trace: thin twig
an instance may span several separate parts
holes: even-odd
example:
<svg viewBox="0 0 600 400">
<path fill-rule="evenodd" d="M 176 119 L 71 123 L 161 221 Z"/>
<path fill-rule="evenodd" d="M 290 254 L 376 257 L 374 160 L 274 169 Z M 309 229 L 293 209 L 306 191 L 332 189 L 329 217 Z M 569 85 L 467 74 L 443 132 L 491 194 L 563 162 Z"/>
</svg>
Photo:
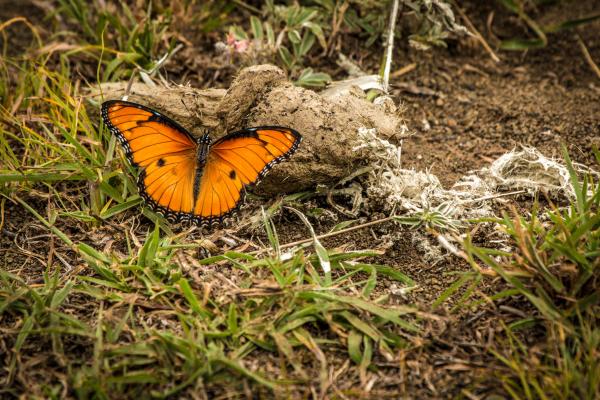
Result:
<svg viewBox="0 0 600 400">
<path fill-rule="evenodd" d="M 121 99 L 123 101 L 127 101 L 136 75 L 140 69 L 140 67 L 136 67 L 132 72 L 132 73 L 129 80 L 124 94 Z"/>
<path fill-rule="evenodd" d="M 591 56 L 591 55 L 588 50 L 579 34 L 576 35 L 576 36 L 582 52 L 587 62 L 595 73 L 598 78 L 600 78 L 600 68 L 594 61 Z"/>
<path fill-rule="evenodd" d="M 468 27 L 477 38 L 486 51 L 487 51 L 492 59 L 496 62 L 500 62 L 500 59 L 492 49 L 487 42 L 476 28 L 472 23 L 468 17 L 460 7 L 454 2 L 453 2 L 458 12 Z"/>
<path fill-rule="evenodd" d="M 366 223 L 343 229 L 338 231 L 328 233 L 316 236 L 316 239 L 319 240 L 350 232 L 367 227 L 391 221 L 396 216 L 390 216 L 375 221 L 371 221 Z M 314 241 L 314 237 L 284 244 L 279 247 L 281 249 L 288 248 L 312 242 Z M 258 254 L 268 249 L 261 249 L 248 254 Z"/>
<path fill-rule="evenodd" d="M 343 229 L 338 231 L 320 235 L 316 236 L 318 240 L 335 236 L 345 233 L 360 229 L 371 226 L 379 224 L 393 220 L 394 216 L 390 216 L 375 221 L 371 221 L 366 223 Z M 291 247 L 302 244 L 311 242 L 315 239 L 310 238 L 309 239 L 305 239 L 294 242 L 288 243 L 280 246 L 281 249 Z"/>
<path fill-rule="evenodd" d="M 250 5 L 243 1 L 239 0 L 234 0 L 233 2 L 238 5 L 252 12 L 257 14 L 261 14 L 262 13 L 261 10 L 251 5 Z"/>
<path fill-rule="evenodd" d="M 399 4 L 399 0 L 394 0 L 391 13 L 390 22 L 387 40 L 385 64 L 383 74 L 383 86 L 385 93 L 388 93 L 390 73 L 391 66 L 393 54 L 394 35 L 398 12 Z"/>
<path fill-rule="evenodd" d="M 397 78 L 410 72 L 416 69 L 417 65 L 416 63 L 412 63 L 407 65 L 392 73 L 391 72 L 390 78 Z"/>
<path fill-rule="evenodd" d="M 122 101 L 127 101 L 136 75 L 138 73 L 144 82 L 149 86 L 155 87 L 157 85 L 151 79 L 162 66 L 176 53 L 183 48 L 183 44 L 178 44 L 173 50 L 167 52 L 159 59 L 151 70 L 145 70 L 138 66 L 132 72 L 132 74 L 128 82 L 127 87 L 125 93 L 122 97 Z"/>
<path fill-rule="evenodd" d="M 173 50 L 168 52 L 161 57 L 156 63 L 151 70 L 147 71 L 143 71 L 147 73 L 150 77 L 154 76 L 159 69 L 170 59 L 179 51 L 184 47 L 184 45 L 180 43 Z"/>
</svg>

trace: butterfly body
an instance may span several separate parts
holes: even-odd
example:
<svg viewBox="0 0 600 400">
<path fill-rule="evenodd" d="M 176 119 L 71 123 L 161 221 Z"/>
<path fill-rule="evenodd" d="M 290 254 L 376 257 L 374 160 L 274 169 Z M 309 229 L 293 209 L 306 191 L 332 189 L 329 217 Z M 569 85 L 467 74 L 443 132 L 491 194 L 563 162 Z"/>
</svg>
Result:
<svg viewBox="0 0 600 400">
<path fill-rule="evenodd" d="M 200 186 L 200 179 L 202 175 L 204 167 L 206 163 L 211 142 L 211 140 L 208 134 L 204 134 L 198 141 L 198 149 L 196 155 L 197 160 L 196 171 L 193 188 L 193 195 L 194 203 L 196 203 L 199 194 Z"/>
<path fill-rule="evenodd" d="M 173 221 L 189 221 L 202 224 L 223 220 L 240 206 L 247 186 L 255 184 L 276 164 L 286 159 L 294 153 L 302 139 L 299 133 L 289 128 L 274 126 L 250 128 L 228 134 L 213 142 L 208 134 L 196 139 L 186 130 L 174 121 L 154 110 L 138 104 L 124 101 L 109 101 L 102 104 L 102 117 L 111 132 L 117 136 L 131 164 L 139 168 L 138 187 L 140 194 L 153 209 Z"/>
</svg>

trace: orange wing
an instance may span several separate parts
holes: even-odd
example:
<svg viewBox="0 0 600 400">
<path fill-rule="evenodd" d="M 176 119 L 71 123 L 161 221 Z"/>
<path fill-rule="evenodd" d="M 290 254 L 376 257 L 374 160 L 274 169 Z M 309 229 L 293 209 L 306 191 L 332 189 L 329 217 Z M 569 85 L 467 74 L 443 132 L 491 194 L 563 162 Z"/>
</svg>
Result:
<svg viewBox="0 0 600 400">
<path fill-rule="evenodd" d="M 216 141 L 210 148 L 199 184 L 199 194 L 194 210 L 194 215 L 201 220 L 207 220 L 222 219 L 235 211 L 242 201 L 245 187 L 256 183 L 276 164 L 290 157 L 298 147 L 302 139 L 300 134 L 292 129 L 280 127 L 257 127 L 231 133 Z"/>
<path fill-rule="evenodd" d="M 196 174 L 196 156 L 198 145 L 191 135 L 177 123 L 153 110 L 135 103 L 120 101 L 108 101 L 102 104 L 102 115 L 105 123 L 113 134 L 118 138 L 131 164 L 142 169 L 138 178 L 138 187 L 140 194 L 152 208 L 172 220 L 191 220 L 194 206 L 192 197 L 194 181 Z"/>
</svg>

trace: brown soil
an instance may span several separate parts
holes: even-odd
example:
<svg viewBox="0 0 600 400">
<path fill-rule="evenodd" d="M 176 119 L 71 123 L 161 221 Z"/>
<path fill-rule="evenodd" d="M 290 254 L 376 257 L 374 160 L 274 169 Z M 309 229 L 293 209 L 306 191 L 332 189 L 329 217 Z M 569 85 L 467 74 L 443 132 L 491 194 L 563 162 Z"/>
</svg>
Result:
<svg viewBox="0 0 600 400">
<path fill-rule="evenodd" d="M 446 50 L 429 53 L 402 52 L 398 58 L 405 64 L 416 61 L 417 69 L 397 81 L 410 85 L 409 89 L 396 89 L 395 93 L 405 106 L 405 117 L 417 132 L 413 138 L 404 142 L 403 153 L 407 165 L 418 169 L 429 168 L 448 186 L 469 170 L 480 168 L 512 148 L 524 145 L 537 147 L 547 156 L 562 157 L 561 145 L 566 145 L 572 157 L 588 164 L 593 160 L 592 147 L 600 147 L 600 81 L 586 61 L 577 43 L 575 33 L 571 31 L 550 36 L 550 44 L 546 48 L 525 52 L 500 52 L 501 62 L 496 64 L 474 41 L 462 42 Z M 503 10 L 489 5 L 470 4 L 466 11 L 480 31 L 485 33 L 486 19 L 490 12 L 496 11 L 496 20 L 510 22 Z M 552 10 L 554 22 L 600 11 L 600 5 L 589 0 L 569 9 Z M 596 22 L 579 31 L 591 55 L 597 62 L 600 57 L 600 22 Z M 494 29 L 505 33 L 510 38 L 509 27 L 494 25 Z M 432 94 L 428 95 L 411 94 L 410 89 Z M 512 35 L 519 35 L 512 29 Z"/>
</svg>

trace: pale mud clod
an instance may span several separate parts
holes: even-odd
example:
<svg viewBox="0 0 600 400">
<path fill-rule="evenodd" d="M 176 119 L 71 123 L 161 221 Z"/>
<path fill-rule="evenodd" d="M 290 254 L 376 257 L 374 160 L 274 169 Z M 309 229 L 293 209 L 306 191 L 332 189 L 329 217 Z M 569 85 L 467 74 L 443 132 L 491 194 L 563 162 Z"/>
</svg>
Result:
<svg viewBox="0 0 600 400">
<path fill-rule="evenodd" d="M 353 90 L 344 95 L 327 98 L 313 91 L 297 87 L 287 80 L 282 70 L 272 65 L 260 65 L 243 69 L 227 91 L 215 89 L 198 90 L 190 87 L 152 88 L 137 83 L 132 86 L 129 100 L 150 106 L 179 122 L 194 134 L 199 134 L 202 128 L 209 128 L 212 137 L 217 138 L 228 132 L 247 127 L 266 125 L 290 126 L 300 132 L 304 139 L 298 151 L 289 161 L 275 167 L 256 190 L 262 194 L 273 194 L 313 189 L 317 184 L 332 185 L 365 164 L 365 158 L 353 151 L 351 144 L 361 128 L 373 128 L 384 138 L 400 137 L 403 133 L 401 120 L 389 103 L 377 105 L 367 101 L 363 91 Z M 124 95 L 127 82 L 102 84 L 105 100 L 119 98 Z"/>
</svg>

